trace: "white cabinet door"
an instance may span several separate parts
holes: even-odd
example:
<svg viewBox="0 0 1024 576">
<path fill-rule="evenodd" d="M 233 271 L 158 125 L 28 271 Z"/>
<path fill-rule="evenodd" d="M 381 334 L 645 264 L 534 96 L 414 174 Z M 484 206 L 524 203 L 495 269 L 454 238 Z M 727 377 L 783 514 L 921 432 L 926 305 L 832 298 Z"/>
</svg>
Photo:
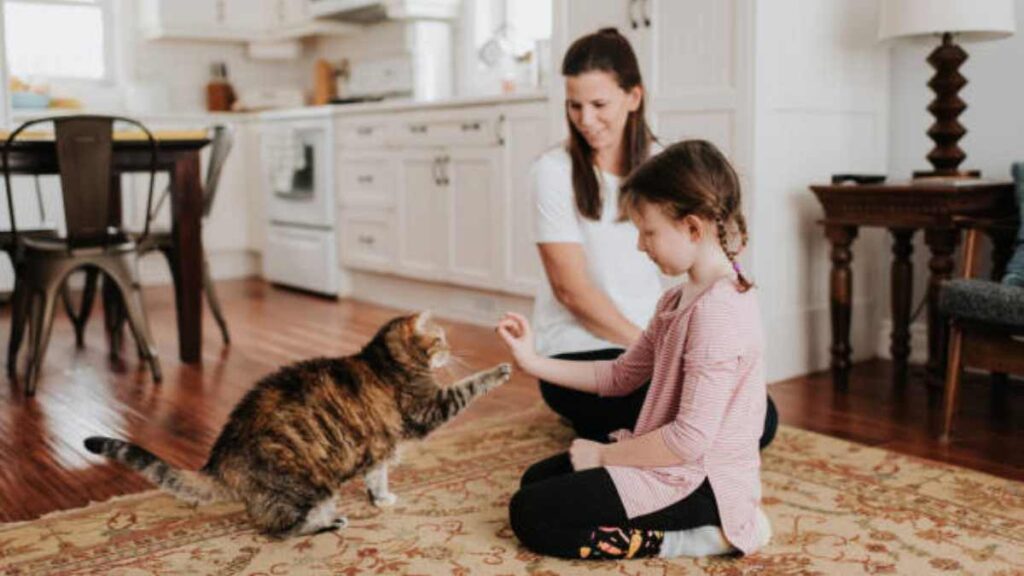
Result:
<svg viewBox="0 0 1024 576">
<path fill-rule="evenodd" d="M 504 230 L 502 223 L 501 148 L 454 148 L 449 150 L 441 165 L 441 184 L 447 189 L 451 208 L 450 217 L 451 246 L 450 275 L 453 281 L 481 288 L 499 288 L 501 283 Z"/>
<path fill-rule="evenodd" d="M 565 35 L 563 47 L 552 54 L 557 60 L 553 63 L 555 69 L 560 69 L 561 59 L 572 42 L 582 36 L 595 32 L 601 28 L 614 27 L 628 39 L 637 55 L 642 74 L 646 76 L 649 67 L 648 58 L 650 42 L 648 30 L 644 17 L 645 0 L 561 0 L 566 3 L 564 8 L 565 24 L 564 31 Z"/>
<path fill-rule="evenodd" d="M 224 4 L 219 0 L 147 0 L 140 8 L 146 28 L 155 28 L 183 30 L 192 29 L 209 30 L 221 26 L 226 16 Z"/>
<path fill-rule="evenodd" d="M 254 33 L 268 29 L 271 22 L 271 13 L 269 0 L 214 0 L 215 4 L 223 5 L 222 11 L 223 15 L 222 24 L 226 29 L 242 33 Z"/>
<path fill-rule="evenodd" d="M 450 213 L 448 187 L 443 184 L 441 174 L 444 155 L 440 150 L 404 151 L 400 158 L 399 213 L 399 247 L 398 262 L 401 273 L 420 278 L 443 280 L 449 261 L 449 247 Z"/>
<path fill-rule="evenodd" d="M 692 93 L 735 88 L 737 80 L 736 59 L 736 43 L 738 35 L 744 32 L 737 26 L 737 0 L 639 0 L 644 13 L 642 30 L 649 46 L 651 59 L 643 73 L 648 89 L 654 98 L 667 98 L 684 96 Z"/>
<path fill-rule="evenodd" d="M 505 258 L 505 286 L 509 291 L 530 296 L 534 295 L 537 284 L 545 279 L 534 237 L 534 209 L 531 191 L 530 170 L 533 163 L 548 146 L 545 111 L 543 104 L 521 110 L 511 110 L 507 112 L 504 155 L 506 195 L 506 218 L 507 226 Z"/>
</svg>

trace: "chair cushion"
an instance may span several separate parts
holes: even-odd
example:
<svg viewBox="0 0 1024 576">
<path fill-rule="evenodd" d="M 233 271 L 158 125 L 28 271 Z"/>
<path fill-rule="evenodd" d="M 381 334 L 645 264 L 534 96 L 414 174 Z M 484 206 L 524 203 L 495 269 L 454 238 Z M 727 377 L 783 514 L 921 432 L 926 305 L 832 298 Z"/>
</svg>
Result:
<svg viewBox="0 0 1024 576">
<path fill-rule="evenodd" d="M 985 322 L 1013 328 L 1024 328 L 1024 287 L 1010 286 L 990 281 L 974 279 L 959 279 L 946 282 L 942 285 L 939 296 L 940 310 L 949 317 Z"/>
</svg>

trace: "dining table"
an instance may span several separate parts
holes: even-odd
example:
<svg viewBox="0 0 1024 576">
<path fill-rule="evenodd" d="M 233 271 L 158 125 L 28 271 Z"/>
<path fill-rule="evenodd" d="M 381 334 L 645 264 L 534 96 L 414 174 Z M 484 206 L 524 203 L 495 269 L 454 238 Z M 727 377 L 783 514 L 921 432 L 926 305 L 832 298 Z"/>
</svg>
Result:
<svg viewBox="0 0 1024 576">
<path fill-rule="evenodd" d="M 179 257 L 172 259 L 171 275 L 173 279 L 180 360 L 185 363 L 199 363 L 201 359 L 202 328 L 201 311 L 203 251 L 201 230 L 202 226 L 203 192 L 200 177 L 200 152 L 211 141 L 206 130 L 153 130 L 152 134 L 157 142 L 156 171 L 170 173 L 169 200 L 173 243 Z M 11 145 L 8 161 L 11 174 L 26 175 L 59 175 L 56 151 L 52 133 L 30 133 L 26 130 Z M 149 140 L 142 131 L 114 131 L 112 149 L 113 175 L 110 193 L 121 199 L 120 175 L 126 173 L 149 172 L 151 168 L 151 152 Z M 8 135 L 0 130 L 0 141 Z M 119 209 L 114 219 L 120 220 Z M 119 200 L 112 205 L 120 207 Z"/>
</svg>

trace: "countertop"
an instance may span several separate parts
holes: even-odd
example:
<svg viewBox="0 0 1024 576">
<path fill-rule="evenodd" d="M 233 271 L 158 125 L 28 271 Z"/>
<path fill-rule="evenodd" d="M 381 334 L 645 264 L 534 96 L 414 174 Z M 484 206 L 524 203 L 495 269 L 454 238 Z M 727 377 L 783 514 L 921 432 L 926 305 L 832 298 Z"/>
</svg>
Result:
<svg viewBox="0 0 1024 576">
<path fill-rule="evenodd" d="M 546 101 L 547 95 L 543 91 L 517 94 L 461 97 L 432 101 L 396 100 L 348 104 L 334 104 L 253 112 L 220 112 L 194 111 L 172 112 L 126 112 L 122 110 L 117 111 L 41 109 L 16 109 L 12 111 L 12 119 L 16 122 L 46 116 L 95 113 L 123 115 L 150 122 L 162 122 L 181 123 L 194 122 L 204 125 L 212 121 L 231 122 L 245 122 L 282 119 L 327 117 L 337 115 L 360 114 L 453 108 L 458 107 L 540 102 Z"/>
</svg>

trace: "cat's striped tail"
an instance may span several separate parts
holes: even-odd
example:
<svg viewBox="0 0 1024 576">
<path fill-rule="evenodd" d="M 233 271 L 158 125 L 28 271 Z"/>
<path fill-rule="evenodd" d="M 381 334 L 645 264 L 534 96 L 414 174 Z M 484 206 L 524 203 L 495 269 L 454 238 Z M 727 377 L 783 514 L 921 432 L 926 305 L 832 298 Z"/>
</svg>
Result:
<svg viewBox="0 0 1024 576">
<path fill-rule="evenodd" d="M 95 436 L 85 439 L 84 444 L 86 449 L 92 453 L 102 455 L 121 463 L 135 470 L 158 487 L 183 500 L 193 503 L 207 503 L 219 500 L 232 499 L 229 490 L 217 479 L 198 471 L 183 470 L 173 467 L 152 453 L 132 443 L 112 438 Z"/>
</svg>

